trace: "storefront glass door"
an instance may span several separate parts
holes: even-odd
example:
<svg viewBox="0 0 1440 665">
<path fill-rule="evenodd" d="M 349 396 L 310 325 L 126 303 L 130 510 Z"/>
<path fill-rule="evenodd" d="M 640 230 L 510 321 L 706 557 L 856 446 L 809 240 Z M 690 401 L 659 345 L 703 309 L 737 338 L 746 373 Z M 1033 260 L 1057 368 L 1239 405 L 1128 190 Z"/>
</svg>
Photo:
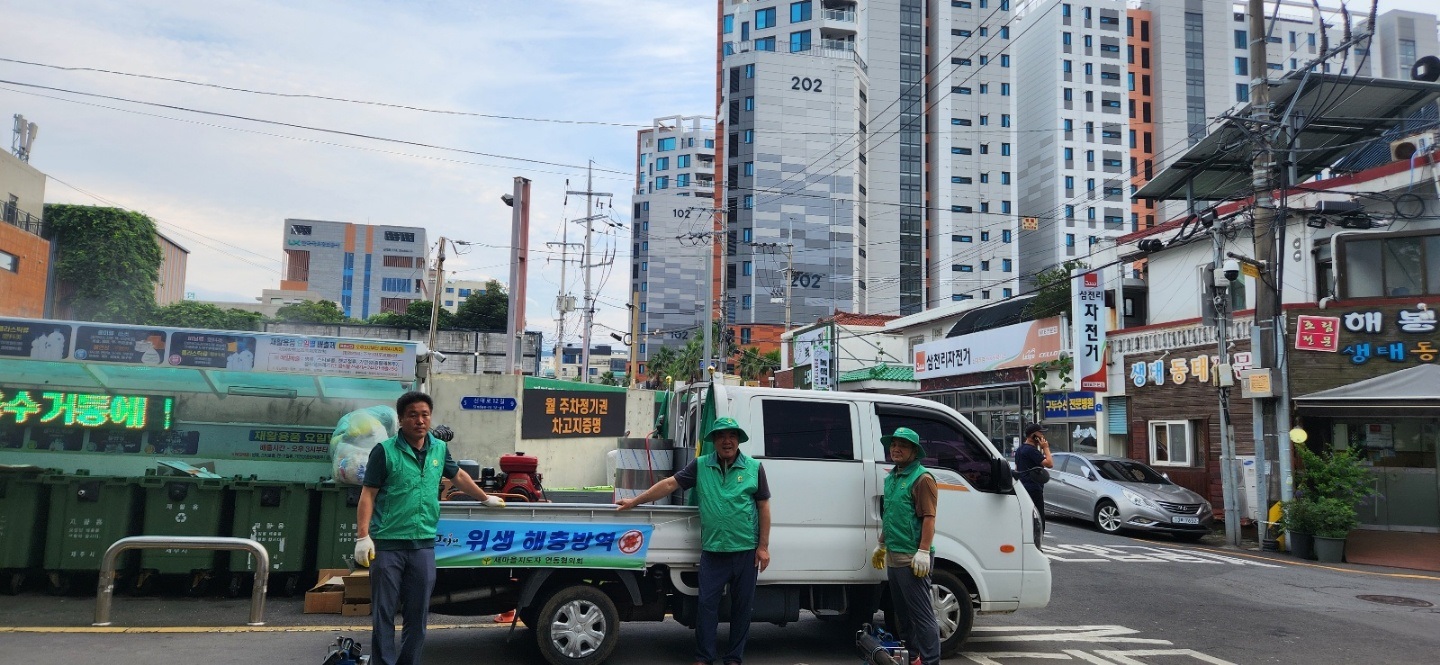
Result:
<svg viewBox="0 0 1440 665">
<path fill-rule="evenodd" d="M 1440 419 L 1396 418 L 1394 419 L 1338 420 L 1333 423 L 1332 442 L 1337 446 L 1349 445 L 1363 452 L 1364 459 L 1370 463 L 1376 492 L 1359 507 L 1361 523 L 1366 526 L 1405 530 L 1440 531 L 1440 468 L 1437 464 L 1437 442 L 1440 438 Z"/>
</svg>

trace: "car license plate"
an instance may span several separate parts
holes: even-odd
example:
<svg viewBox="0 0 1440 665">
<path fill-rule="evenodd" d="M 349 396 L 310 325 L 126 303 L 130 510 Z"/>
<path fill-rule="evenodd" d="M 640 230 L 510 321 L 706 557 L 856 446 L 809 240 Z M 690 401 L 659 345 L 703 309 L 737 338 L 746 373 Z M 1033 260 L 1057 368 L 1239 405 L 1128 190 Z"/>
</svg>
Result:
<svg viewBox="0 0 1440 665">
<path fill-rule="evenodd" d="M 1177 517 L 1173 517 L 1173 523 L 1182 524 L 1199 525 L 1199 518 L 1197 517 L 1175 516 Z"/>
</svg>

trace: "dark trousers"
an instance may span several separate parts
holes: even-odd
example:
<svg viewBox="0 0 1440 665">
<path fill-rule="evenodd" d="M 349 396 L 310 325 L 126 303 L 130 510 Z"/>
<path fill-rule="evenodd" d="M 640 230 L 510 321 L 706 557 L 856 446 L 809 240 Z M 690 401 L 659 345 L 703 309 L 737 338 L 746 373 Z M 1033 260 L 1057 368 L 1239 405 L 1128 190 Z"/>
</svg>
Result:
<svg viewBox="0 0 1440 665">
<path fill-rule="evenodd" d="M 886 567 L 892 604 L 897 614 L 898 626 L 890 627 L 904 639 L 912 657 L 919 656 L 923 665 L 938 665 L 940 661 L 940 648 L 939 627 L 935 616 L 932 598 L 932 584 L 929 576 L 921 578 L 915 576 L 910 567 Z M 967 596 L 960 602 L 970 602 Z"/>
<path fill-rule="evenodd" d="M 700 563 L 698 609 L 696 632 L 696 662 L 714 663 L 721 595 L 728 583 L 730 597 L 729 644 L 722 663 L 741 663 L 748 635 L 758 572 L 755 563 L 755 549 L 731 553 L 718 553 L 702 551 Z"/>
<path fill-rule="evenodd" d="M 432 548 L 377 552 L 370 568 L 372 602 L 372 621 L 371 664 L 376 665 L 418 665 L 421 661 L 421 654 L 425 638 L 429 602 L 435 582 L 435 554 Z M 402 611 L 403 629 L 398 652 L 395 643 L 395 615 L 398 609 Z"/>
<path fill-rule="evenodd" d="M 1042 530 L 1042 534 L 1046 527 L 1045 506 L 1043 496 L 1043 484 L 1030 485 L 1026 484 L 1023 486 L 1030 497 L 1040 518 Z"/>
</svg>

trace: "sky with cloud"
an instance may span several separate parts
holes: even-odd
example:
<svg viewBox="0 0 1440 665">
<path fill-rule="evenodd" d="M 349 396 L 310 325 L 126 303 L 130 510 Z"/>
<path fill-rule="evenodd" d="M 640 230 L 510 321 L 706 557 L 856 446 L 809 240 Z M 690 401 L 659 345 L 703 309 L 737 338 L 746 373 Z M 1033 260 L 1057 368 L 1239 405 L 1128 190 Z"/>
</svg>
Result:
<svg viewBox="0 0 1440 665">
<path fill-rule="evenodd" d="M 613 219 L 628 226 L 637 128 L 662 115 L 713 113 L 714 4 L 675 0 L 332 2 L 126 0 L 122 3 L 68 1 L 21 3 L 3 1 L 7 37 L 0 58 L 35 63 L 0 62 L 0 114 L 21 114 L 41 126 L 30 163 L 50 176 L 46 202 L 116 205 L 150 214 L 166 234 L 191 250 L 186 288 L 200 299 L 250 301 L 280 282 L 283 219 L 302 218 L 425 227 L 432 243 L 440 236 L 477 243 L 446 259 L 446 269 L 458 278 L 508 280 L 510 210 L 500 200 L 517 175 L 533 179 L 529 327 L 551 335 L 560 264 L 543 243 L 560 240 L 562 220 L 585 217 L 585 201 L 564 191 L 584 189 L 586 161 L 596 162 L 595 190 L 615 193 Z M 613 328 L 627 329 L 629 233 L 604 225 L 596 247 L 615 247 L 616 262 L 600 291 L 597 319 Z M 431 113 L 373 105 L 248 93 L 110 73 L 62 70 L 38 65 L 99 69 L 291 95 L 304 94 L 489 115 L 599 123 L 543 122 Z M 250 121 L 241 117 L 429 144 L 430 148 Z M 579 270 L 567 272 L 570 292 L 580 296 Z M 206 115 L 139 102 L 239 116 Z"/>
<path fill-rule="evenodd" d="M 191 250 L 186 289 L 204 300 L 250 301 L 280 281 L 283 219 L 302 218 L 426 227 L 432 243 L 440 236 L 477 243 L 446 261 L 447 272 L 464 279 L 508 279 L 509 209 L 499 201 L 517 175 L 533 179 L 528 329 L 554 334 L 553 296 L 560 288 L 558 256 L 544 245 L 561 239 L 562 220 L 585 217 L 584 199 L 565 196 L 565 189 L 584 189 L 584 164 L 594 159 L 597 191 L 614 192 L 614 220 L 628 226 L 636 130 L 661 116 L 714 112 L 715 4 L 708 0 L 479 0 L 349 1 L 207 0 L 203 2 L 64 0 L 26 3 L 0 0 L 6 33 L 0 59 L 0 115 L 23 114 L 41 127 L 30 164 L 48 174 L 47 202 L 122 206 L 152 215 L 165 233 Z M 614 247 L 615 265 L 598 271 L 597 322 L 614 329 L 627 329 L 629 232 L 604 225 L 597 248 Z M 56 67 L 99 69 L 288 95 L 311 95 L 495 116 L 560 120 L 549 122 L 424 112 L 378 105 L 242 92 L 112 73 L 61 70 Z M 1430 0 L 1386 0 L 1379 8 L 1434 11 Z M 568 291 L 581 295 L 579 270 L 567 271 Z M 316 131 L 304 127 L 389 138 L 410 144 Z"/>
</svg>

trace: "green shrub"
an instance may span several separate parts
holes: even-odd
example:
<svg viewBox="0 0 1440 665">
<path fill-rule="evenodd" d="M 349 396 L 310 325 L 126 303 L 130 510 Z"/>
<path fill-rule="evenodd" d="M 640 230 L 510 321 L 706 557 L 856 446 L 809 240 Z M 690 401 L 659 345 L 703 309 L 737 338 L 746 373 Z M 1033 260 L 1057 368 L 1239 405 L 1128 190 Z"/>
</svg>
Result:
<svg viewBox="0 0 1440 665">
<path fill-rule="evenodd" d="M 1360 525 L 1355 507 L 1344 500 L 1336 498 L 1323 497 L 1314 500 L 1310 506 L 1311 516 L 1315 525 L 1313 534 L 1320 537 L 1337 538 L 1345 538 L 1349 532 Z"/>
</svg>

